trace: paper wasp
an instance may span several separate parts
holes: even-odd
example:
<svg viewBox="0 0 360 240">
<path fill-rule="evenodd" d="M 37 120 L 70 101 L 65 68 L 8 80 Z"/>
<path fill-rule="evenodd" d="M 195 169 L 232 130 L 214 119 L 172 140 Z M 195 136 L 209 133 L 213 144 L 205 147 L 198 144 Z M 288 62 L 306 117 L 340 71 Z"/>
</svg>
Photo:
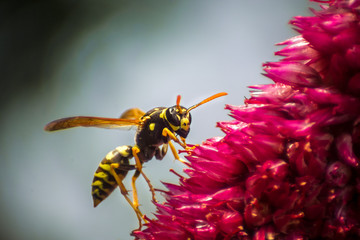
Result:
<svg viewBox="0 0 360 240">
<path fill-rule="evenodd" d="M 145 113 L 137 108 L 133 108 L 126 111 L 118 118 L 108 118 L 84 116 L 80 116 L 64 118 L 53 121 L 47 124 L 44 129 L 47 131 L 54 131 L 77 127 L 119 128 L 133 126 L 137 126 L 137 131 L 135 137 L 135 146 L 130 146 L 126 145 L 118 147 L 107 154 L 100 164 L 94 175 L 92 186 L 92 196 L 95 207 L 112 193 L 112 192 L 118 185 L 122 194 L 135 212 L 139 222 L 139 229 L 141 229 L 143 215 L 139 209 L 139 204 L 135 182 L 140 174 L 144 177 L 152 193 L 152 199 L 156 202 L 154 189 L 150 181 L 142 170 L 143 163 L 155 158 L 161 160 L 167 152 L 169 145 L 175 159 L 182 161 L 171 141 L 177 142 L 181 146 L 186 149 L 187 147 L 185 140 L 190 130 L 191 118 L 190 111 L 210 101 L 228 94 L 223 92 L 214 95 L 188 108 L 180 106 L 180 94 L 177 98 L 176 105 L 168 108 L 164 107 L 157 107 L 152 109 Z M 122 181 L 130 170 L 135 170 L 131 183 L 133 194 L 133 202 L 128 196 L 128 192 Z M 129 164 L 129 161 L 133 156 L 135 160 L 135 165 Z"/>
</svg>

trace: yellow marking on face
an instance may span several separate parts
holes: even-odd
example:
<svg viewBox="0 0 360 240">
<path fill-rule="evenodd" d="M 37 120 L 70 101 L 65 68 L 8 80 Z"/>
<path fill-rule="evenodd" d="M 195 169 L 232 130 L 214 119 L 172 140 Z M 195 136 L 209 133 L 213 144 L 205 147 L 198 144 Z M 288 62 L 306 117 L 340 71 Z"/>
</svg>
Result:
<svg viewBox="0 0 360 240">
<path fill-rule="evenodd" d="M 122 155 L 120 156 L 127 157 L 129 156 L 129 152 L 127 151 L 128 147 L 129 146 L 120 146 L 116 148 L 116 152 L 117 151 Z"/>
<path fill-rule="evenodd" d="M 189 120 L 188 118 L 182 118 L 180 124 L 181 122 L 181 128 L 187 131 L 188 131 L 190 127 Z"/>
<path fill-rule="evenodd" d="M 175 131 L 176 131 L 180 129 L 180 128 L 181 127 L 177 126 L 172 125 L 169 121 L 168 123 L 174 132 Z"/>
<path fill-rule="evenodd" d="M 151 123 L 149 126 L 150 131 L 154 131 L 155 127 L 155 123 Z"/>
</svg>

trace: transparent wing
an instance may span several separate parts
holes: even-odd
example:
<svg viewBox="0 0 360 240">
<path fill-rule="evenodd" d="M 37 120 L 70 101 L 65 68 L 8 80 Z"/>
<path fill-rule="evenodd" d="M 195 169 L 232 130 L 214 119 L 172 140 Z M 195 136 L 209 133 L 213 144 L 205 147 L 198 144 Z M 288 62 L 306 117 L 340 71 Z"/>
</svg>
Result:
<svg viewBox="0 0 360 240">
<path fill-rule="evenodd" d="M 138 126 L 143 122 L 139 119 L 110 118 L 94 117 L 89 116 L 74 116 L 76 117 L 71 117 L 55 120 L 47 124 L 44 129 L 47 131 L 54 131 L 66 129 L 76 127 L 89 127 L 108 128 L 112 129 L 113 128 L 129 128 L 133 126 Z"/>
</svg>

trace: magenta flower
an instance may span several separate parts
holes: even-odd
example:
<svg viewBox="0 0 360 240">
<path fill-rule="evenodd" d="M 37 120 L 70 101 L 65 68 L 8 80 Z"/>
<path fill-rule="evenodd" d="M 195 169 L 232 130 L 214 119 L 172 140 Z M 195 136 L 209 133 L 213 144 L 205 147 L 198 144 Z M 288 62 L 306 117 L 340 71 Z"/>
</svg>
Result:
<svg viewBox="0 0 360 240">
<path fill-rule="evenodd" d="M 157 205 L 156 219 L 150 220 L 145 230 L 133 233 L 138 239 L 327 239 L 360 239 L 360 53 L 360 0 L 332 0 L 326 1 L 316 0 L 324 4 L 320 11 L 313 10 L 314 17 L 296 17 L 290 22 L 300 34 L 280 44 L 286 46 L 275 54 L 284 57 L 280 62 L 264 64 L 265 75 L 273 80 L 274 84 L 253 86 L 251 98 L 246 100 L 244 106 L 227 106 L 234 120 L 229 122 L 219 122 L 218 126 L 225 132 L 226 136 L 210 139 L 193 149 L 186 158 L 189 160 L 189 168 L 184 170 L 188 177 L 180 177 L 179 185 L 165 184 L 168 190 L 165 194 L 166 203 Z"/>
</svg>

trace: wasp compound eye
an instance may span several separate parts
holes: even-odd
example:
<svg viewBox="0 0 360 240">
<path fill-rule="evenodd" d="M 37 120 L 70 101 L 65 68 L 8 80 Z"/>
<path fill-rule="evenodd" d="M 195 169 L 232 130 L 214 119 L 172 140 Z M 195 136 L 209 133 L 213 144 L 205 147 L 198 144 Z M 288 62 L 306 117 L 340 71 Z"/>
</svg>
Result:
<svg viewBox="0 0 360 240">
<path fill-rule="evenodd" d="M 165 114 L 166 114 L 166 120 L 172 125 L 178 127 L 180 126 L 181 116 L 179 112 L 179 111 L 176 106 L 175 106 L 168 108 Z"/>
</svg>

